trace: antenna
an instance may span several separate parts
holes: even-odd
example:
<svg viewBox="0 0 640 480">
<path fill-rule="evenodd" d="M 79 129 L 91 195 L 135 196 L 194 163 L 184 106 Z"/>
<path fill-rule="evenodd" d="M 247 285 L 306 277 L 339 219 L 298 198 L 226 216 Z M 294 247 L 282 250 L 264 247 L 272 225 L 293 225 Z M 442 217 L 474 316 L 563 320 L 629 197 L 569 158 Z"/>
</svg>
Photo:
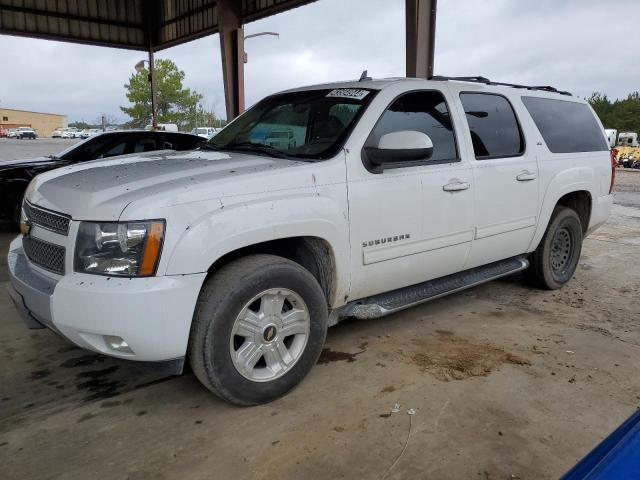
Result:
<svg viewBox="0 0 640 480">
<path fill-rule="evenodd" d="M 368 76 L 368 71 L 366 70 L 364 70 L 361 75 L 359 79 L 360 82 L 365 81 L 372 80 L 372 78 Z"/>
</svg>

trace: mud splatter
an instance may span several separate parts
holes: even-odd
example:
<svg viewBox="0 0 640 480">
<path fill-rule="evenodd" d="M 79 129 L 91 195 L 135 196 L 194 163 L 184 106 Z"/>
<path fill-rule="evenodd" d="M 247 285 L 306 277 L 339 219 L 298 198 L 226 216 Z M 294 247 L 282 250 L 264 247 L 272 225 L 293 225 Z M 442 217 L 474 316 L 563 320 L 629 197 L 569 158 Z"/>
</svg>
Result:
<svg viewBox="0 0 640 480">
<path fill-rule="evenodd" d="M 66 368 L 72 368 L 88 366 L 104 361 L 105 357 L 101 355 L 97 354 L 92 354 L 88 355 L 84 355 L 79 357 L 75 357 L 67 360 L 63 362 L 60 366 Z"/>
<path fill-rule="evenodd" d="M 486 343 L 472 343 L 467 339 L 448 333 L 444 334 L 439 332 L 438 336 L 434 338 L 415 340 L 414 345 L 419 348 L 410 352 L 401 352 L 404 360 L 416 365 L 436 378 L 441 381 L 458 380 L 476 376 L 485 376 L 503 364 L 522 365 L 530 365 L 530 362 L 526 359 L 510 353 L 499 347 Z"/>
<path fill-rule="evenodd" d="M 119 393 L 120 382 L 108 379 L 109 375 L 115 372 L 119 367 L 114 365 L 105 369 L 81 372 L 76 375 L 77 379 L 82 381 L 76 384 L 77 390 L 88 390 L 91 394 L 84 398 L 85 402 L 113 397 Z"/>
<path fill-rule="evenodd" d="M 355 357 L 363 352 L 351 353 L 335 351 L 328 348 L 324 348 L 318 360 L 317 364 L 326 364 L 331 362 L 344 361 L 351 363 L 355 361 Z"/>
</svg>

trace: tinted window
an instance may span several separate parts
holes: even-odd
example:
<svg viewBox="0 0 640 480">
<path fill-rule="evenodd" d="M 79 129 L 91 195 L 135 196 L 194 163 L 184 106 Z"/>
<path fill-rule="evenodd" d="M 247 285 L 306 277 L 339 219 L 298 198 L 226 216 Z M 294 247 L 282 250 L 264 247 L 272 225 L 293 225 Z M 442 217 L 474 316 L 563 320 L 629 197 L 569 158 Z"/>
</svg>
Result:
<svg viewBox="0 0 640 480">
<path fill-rule="evenodd" d="M 551 152 L 557 153 L 584 152 L 609 150 L 599 125 L 589 107 L 585 104 L 568 101 L 534 97 L 522 97 L 522 101 L 529 112 L 548 147 Z"/>
<path fill-rule="evenodd" d="M 136 153 L 146 152 L 153 151 L 157 149 L 155 140 L 151 138 L 142 138 L 135 141 L 133 152 Z"/>
<path fill-rule="evenodd" d="M 201 137 L 197 137 L 189 135 L 177 134 L 167 135 L 165 142 L 164 148 L 168 148 L 180 151 L 189 150 L 195 149 L 199 144 L 205 141 L 205 139 Z"/>
<path fill-rule="evenodd" d="M 514 112 L 508 100 L 502 96 L 490 94 L 462 93 L 460 97 L 469 127 L 475 155 L 479 159 L 516 156 L 524 153 L 524 141 Z"/>
<path fill-rule="evenodd" d="M 123 141 L 111 147 L 105 152 L 100 157 L 105 158 L 114 156 L 123 155 L 125 152 L 127 141 Z"/>
<path fill-rule="evenodd" d="M 383 135 L 393 132 L 409 130 L 423 132 L 431 138 L 433 145 L 433 154 L 429 161 L 444 160 L 454 160 L 458 158 L 452 123 L 444 97 L 440 92 L 431 91 L 413 92 L 404 95 L 395 100 L 384 113 L 374 128 L 367 142 L 368 146 L 377 146 L 380 139 Z"/>
</svg>

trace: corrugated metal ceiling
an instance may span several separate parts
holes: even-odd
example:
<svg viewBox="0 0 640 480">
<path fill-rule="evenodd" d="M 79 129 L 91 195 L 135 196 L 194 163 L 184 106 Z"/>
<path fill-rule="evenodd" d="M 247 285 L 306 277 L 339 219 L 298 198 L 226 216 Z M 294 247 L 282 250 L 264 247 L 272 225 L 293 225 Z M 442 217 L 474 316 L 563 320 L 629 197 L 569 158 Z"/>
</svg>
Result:
<svg viewBox="0 0 640 480">
<path fill-rule="evenodd" d="M 0 0 L 0 34 L 15 35 L 138 50 L 159 50 L 218 32 L 218 10 L 216 0 Z M 235 0 L 239 8 L 243 24 L 310 3 L 315 0 Z"/>
</svg>

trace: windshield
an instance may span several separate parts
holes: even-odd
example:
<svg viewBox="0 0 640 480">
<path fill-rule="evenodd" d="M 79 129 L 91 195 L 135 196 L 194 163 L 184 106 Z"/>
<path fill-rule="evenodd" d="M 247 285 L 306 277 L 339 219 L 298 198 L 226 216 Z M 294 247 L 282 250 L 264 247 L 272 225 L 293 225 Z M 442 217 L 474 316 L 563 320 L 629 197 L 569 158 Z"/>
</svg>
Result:
<svg viewBox="0 0 640 480">
<path fill-rule="evenodd" d="M 276 156 L 306 159 L 322 159 L 331 157 L 340 149 L 357 120 L 377 92 L 365 89 L 341 88 L 295 92 L 275 95 L 262 100 L 206 143 L 211 147 L 224 150 L 252 150 L 267 154 L 271 151 Z"/>
<path fill-rule="evenodd" d="M 195 133 L 198 134 L 208 134 L 208 129 L 206 128 L 197 128 Z"/>
</svg>

